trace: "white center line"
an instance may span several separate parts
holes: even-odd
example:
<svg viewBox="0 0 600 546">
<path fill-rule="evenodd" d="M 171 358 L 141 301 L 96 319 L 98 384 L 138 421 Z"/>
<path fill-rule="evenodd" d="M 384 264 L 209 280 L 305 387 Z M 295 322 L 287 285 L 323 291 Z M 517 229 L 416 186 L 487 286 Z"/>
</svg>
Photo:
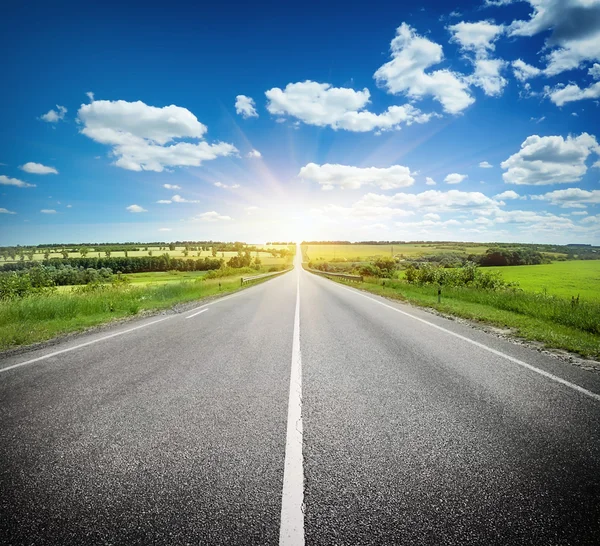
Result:
<svg viewBox="0 0 600 546">
<path fill-rule="evenodd" d="M 184 318 L 188 319 L 192 318 L 209 310 L 208 308 L 205 308 L 198 311 Z"/>
<path fill-rule="evenodd" d="M 365 298 L 375 303 L 383 306 L 434 328 L 471 344 L 529 370 L 576 391 L 597 401 L 600 401 L 600 394 L 595 393 L 544 370 L 538 368 L 521 360 L 457 333 L 421 318 L 415 316 L 355 290 L 345 287 L 334 281 L 329 281 L 343 289 L 354 294 Z"/>
<path fill-rule="evenodd" d="M 300 276 L 298 272 L 297 277 L 297 296 L 294 325 L 288 413 L 287 430 L 281 512 L 280 536 L 279 541 L 280 546 L 301 546 L 305 545 L 304 534 L 304 480 L 302 447 L 303 443 L 302 404 L 302 375 L 300 341 Z"/>
</svg>

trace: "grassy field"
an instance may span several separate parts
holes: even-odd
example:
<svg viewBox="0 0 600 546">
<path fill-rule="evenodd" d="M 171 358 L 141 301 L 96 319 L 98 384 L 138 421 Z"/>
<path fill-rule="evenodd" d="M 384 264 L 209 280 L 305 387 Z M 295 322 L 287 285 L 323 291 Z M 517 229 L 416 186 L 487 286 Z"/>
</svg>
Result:
<svg viewBox="0 0 600 546">
<path fill-rule="evenodd" d="M 499 271 L 507 282 L 517 282 L 523 290 L 531 292 L 539 292 L 566 298 L 576 297 L 580 294 L 580 300 L 600 302 L 600 260 L 574 261 L 555 262 L 548 264 L 525 266 L 488 267 L 484 269 Z"/>
<path fill-rule="evenodd" d="M 527 340 L 541 342 L 548 348 L 563 349 L 591 358 L 600 359 L 600 303 L 583 303 L 572 309 L 569 300 L 525 292 L 485 291 L 465 288 L 457 289 L 444 288 L 441 303 L 437 303 L 437 286 L 422 286 L 412 285 L 402 281 L 394 281 L 379 279 L 367 279 L 362 283 L 352 283 L 353 286 L 384 296 L 409 302 L 416 305 L 430 307 L 445 313 L 493 325 Z M 337 282 L 345 282 L 333 279 Z"/>
<path fill-rule="evenodd" d="M 105 285 L 94 291 L 85 291 L 85 286 L 75 290 L 60 291 L 40 296 L 33 296 L 2 302 L 0 306 L 0 350 L 47 340 L 61 334 L 78 331 L 117 319 L 136 315 L 144 311 L 169 308 L 176 304 L 199 300 L 211 296 L 230 293 L 240 290 L 240 274 L 235 276 L 201 280 L 197 274 L 195 279 L 183 280 L 177 274 L 178 282 L 168 281 L 156 284 L 151 280 L 157 277 L 148 277 L 127 287 L 116 287 Z M 143 275 L 160 275 L 158 274 L 139 274 Z"/>
<path fill-rule="evenodd" d="M 466 254 L 484 254 L 489 245 L 478 245 L 444 244 L 425 243 L 421 244 L 379 245 L 306 245 L 302 247 L 305 261 L 321 262 L 339 260 L 353 262 L 368 262 L 382 256 L 413 258 L 427 254 L 457 253 Z"/>
</svg>

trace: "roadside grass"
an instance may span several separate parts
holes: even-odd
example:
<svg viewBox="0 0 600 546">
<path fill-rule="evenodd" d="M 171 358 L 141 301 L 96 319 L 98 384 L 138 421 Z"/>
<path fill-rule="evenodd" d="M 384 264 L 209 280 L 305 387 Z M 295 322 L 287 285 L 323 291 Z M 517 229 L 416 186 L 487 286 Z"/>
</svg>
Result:
<svg viewBox="0 0 600 546">
<path fill-rule="evenodd" d="M 67 292 L 56 291 L 45 295 L 36 295 L 8 301 L 0 302 L 0 350 L 47 340 L 62 334 L 80 331 L 93 326 L 130 316 L 134 316 L 144 311 L 167 309 L 176 304 L 199 300 L 219 294 L 227 294 L 240 290 L 240 275 L 217 279 L 178 281 L 154 285 L 134 284 L 128 287 L 116 287 L 104 285 L 92 291 L 74 290 Z M 265 279 L 252 284 L 269 280 Z"/>
<path fill-rule="evenodd" d="M 561 349 L 573 352 L 589 358 L 600 359 L 600 304 L 583 302 L 572 308 L 570 300 L 518 291 L 488 291 L 465 288 L 456 289 L 442 288 L 442 302 L 437 304 L 437 286 L 416 286 L 404 282 L 368 278 L 362 283 L 351 283 L 333 278 L 335 282 L 355 287 L 383 296 L 404 301 L 419 306 L 432 308 L 443 313 L 481 322 L 510 330 L 511 334 L 527 340 L 541 342 L 548 348 Z"/>
</svg>

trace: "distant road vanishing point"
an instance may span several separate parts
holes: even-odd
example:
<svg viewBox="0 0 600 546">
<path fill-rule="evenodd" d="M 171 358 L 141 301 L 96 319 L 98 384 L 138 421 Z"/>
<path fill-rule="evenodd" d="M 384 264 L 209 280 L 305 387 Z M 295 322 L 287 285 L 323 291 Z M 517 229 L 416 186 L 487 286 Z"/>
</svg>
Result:
<svg viewBox="0 0 600 546">
<path fill-rule="evenodd" d="M 472 544 L 575 545 L 600 543 L 600 377 L 531 349 L 429 313 L 365 293 L 304 272 L 297 261 L 294 271 L 183 313 L 146 318 L 0 359 L 0 544 L 84 544 L 149 545 L 218 544 L 429 545 Z"/>
</svg>

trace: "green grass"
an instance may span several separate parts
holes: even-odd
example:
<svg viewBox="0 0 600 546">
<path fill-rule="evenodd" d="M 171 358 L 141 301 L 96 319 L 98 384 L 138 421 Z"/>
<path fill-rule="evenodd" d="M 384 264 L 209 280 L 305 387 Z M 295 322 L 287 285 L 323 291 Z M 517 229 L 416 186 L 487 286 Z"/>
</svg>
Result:
<svg viewBox="0 0 600 546">
<path fill-rule="evenodd" d="M 416 305 L 434 308 L 441 312 L 490 324 L 505 329 L 509 329 L 511 333 L 527 340 L 540 342 L 549 348 L 568 350 L 586 357 L 600 359 L 600 305 L 596 303 L 582 303 L 574 309 L 569 300 L 524 292 L 485 291 L 466 288 L 458 289 L 443 288 L 442 302 L 437 304 L 437 286 L 418 286 L 399 281 L 385 281 L 385 287 L 381 279 L 366 279 L 366 282 L 352 285 L 376 294 L 409 302 Z"/>
<path fill-rule="evenodd" d="M 525 291 L 545 293 L 549 295 L 554 295 L 570 299 L 573 296 L 581 295 L 579 300 L 600 302 L 600 260 L 567 261 L 555 262 L 549 264 L 526 266 L 486 267 L 485 271 L 494 270 L 500 271 L 504 280 L 511 282 L 518 282 L 520 287 Z"/>
<path fill-rule="evenodd" d="M 93 326 L 130 316 L 134 316 L 144 311 L 170 308 L 175 304 L 199 300 L 213 295 L 230 293 L 241 289 L 240 284 L 240 276 L 219 279 L 196 281 L 167 282 L 160 284 L 144 284 L 143 281 L 126 288 L 116 288 L 108 285 L 95 292 L 82 293 L 78 290 L 53 292 L 47 295 L 26 297 L 21 299 L 0 302 L 0 350 L 47 340 L 61 334 L 80 331 Z"/>
</svg>

